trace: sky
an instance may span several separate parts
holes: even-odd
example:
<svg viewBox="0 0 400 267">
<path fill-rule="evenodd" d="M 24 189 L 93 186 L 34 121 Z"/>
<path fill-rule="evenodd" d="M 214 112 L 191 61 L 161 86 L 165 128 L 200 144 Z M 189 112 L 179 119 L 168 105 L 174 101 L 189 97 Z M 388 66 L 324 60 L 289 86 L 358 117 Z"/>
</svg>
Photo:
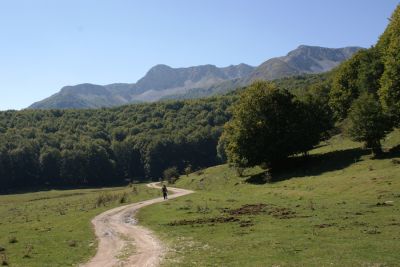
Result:
<svg viewBox="0 0 400 267">
<path fill-rule="evenodd" d="M 374 44 L 387 25 L 389 18 L 399 1 L 388 0 L 219 0 L 26 0 L 0 0 L 0 110 L 22 109 L 57 92 L 64 86 L 82 83 L 107 84 L 119 82 L 133 83 L 145 75 L 150 68 L 157 64 L 165 64 L 174 67 L 185 67 L 206 64 L 213 64 L 219 67 L 242 63 L 256 66 L 270 58 L 284 55 L 302 44 L 335 48 L 347 46 L 369 47 Z"/>
</svg>

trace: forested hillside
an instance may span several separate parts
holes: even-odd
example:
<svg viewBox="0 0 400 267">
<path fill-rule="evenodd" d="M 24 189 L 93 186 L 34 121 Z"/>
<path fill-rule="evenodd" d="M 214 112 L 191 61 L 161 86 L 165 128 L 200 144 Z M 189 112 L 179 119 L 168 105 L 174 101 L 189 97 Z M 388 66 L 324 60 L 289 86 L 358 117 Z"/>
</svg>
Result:
<svg viewBox="0 0 400 267">
<path fill-rule="evenodd" d="M 154 179 L 161 177 L 163 170 L 174 165 L 180 170 L 186 167 L 197 168 L 214 165 L 218 162 L 216 155 L 216 145 L 222 130 L 221 126 L 231 117 L 228 108 L 236 97 L 228 96 L 224 97 L 189 101 L 179 101 L 126 106 L 113 109 L 83 110 L 60 110 L 38 111 L 33 110 L 0 112 L 0 189 L 6 188 L 49 184 L 54 185 L 93 185 L 114 184 L 129 179 L 143 180 L 150 177 Z"/>
<path fill-rule="evenodd" d="M 174 100 L 148 104 L 139 104 L 107 109 L 85 110 L 29 110 L 0 112 L 0 189 L 4 189 L 48 185 L 68 185 L 72 186 L 113 184 L 131 180 L 158 179 L 162 177 L 165 169 L 175 166 L 181 174 L 185 168 L 193 170 L 214 165 L 221 162 L 217 154 L 217 145 L 224 125 L 231 117 L 230 107 L 244 88 L 223 96 L 193 100 Z M 323 84 L 330 75 L 320 74 L 293 77 L 274 81 L 281 88 L 302 96 L 312 84 Z"/>
</svg>

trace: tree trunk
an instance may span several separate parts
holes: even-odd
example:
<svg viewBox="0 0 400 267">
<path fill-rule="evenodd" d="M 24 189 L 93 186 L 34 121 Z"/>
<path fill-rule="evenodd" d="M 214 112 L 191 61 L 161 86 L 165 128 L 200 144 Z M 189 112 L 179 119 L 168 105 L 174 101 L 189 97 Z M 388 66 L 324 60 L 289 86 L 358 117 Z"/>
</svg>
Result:
<svg viewBox="0 0 400 267">
<path fill-rule="evenodd" d="M 376 140 L 378 141 L 373 142 L 371 147 L 373 154 L 374 157 L 376 157 L 382 154 L 382 149 L 381 145 L 380 140 Z"/>
</svg>

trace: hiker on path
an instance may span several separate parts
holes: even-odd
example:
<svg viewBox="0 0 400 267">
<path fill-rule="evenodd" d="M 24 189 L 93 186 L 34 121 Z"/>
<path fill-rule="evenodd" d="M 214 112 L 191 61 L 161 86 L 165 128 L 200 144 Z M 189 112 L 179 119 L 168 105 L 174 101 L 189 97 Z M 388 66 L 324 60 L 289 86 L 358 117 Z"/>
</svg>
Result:
<svg viewBox="0 0 400 267">
<path fill-rule="evenodd" d="M 162 187 L 162 191 L 164 199 L 164 200 L 168 199 L 168 191 L 166 185 L 163 185 Z"/>
</svg>

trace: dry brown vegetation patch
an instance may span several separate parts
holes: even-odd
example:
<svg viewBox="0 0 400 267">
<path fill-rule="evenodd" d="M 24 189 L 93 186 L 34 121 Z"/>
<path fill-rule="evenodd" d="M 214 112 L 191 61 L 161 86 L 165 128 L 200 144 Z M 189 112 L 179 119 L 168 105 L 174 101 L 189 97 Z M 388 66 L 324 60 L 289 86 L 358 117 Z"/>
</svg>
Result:
<svg viewBox="0 0 400 267">
<path fill-rule="evenodd" d="M 234 216 L 247 215 L 256 215 L 264 213 L 272 216 L 279 219 L 287 219 L 297 217 L 296 212 L 286 207 L 280 207 L 270 204 L 260 203 L 256 203 L 258 204 L 247 204 L 243 205 L 239 208 L 235 209 L 226 209 L 225 212 L 229 214 Z"/>
<path fill-rule="evenodd" d="M 172 226 L 191 225 L 202 224 L 206 224 L 225 223 L 236 222 L 240 221 L 239 219 L 232 216 L 228 217 L 220 216 L 216 217 L 204 218 L 200 218 L 192 220 L 187 220 L 185 219 L 171 222 L 166 225 Z"/>
<path fill-rule="evenodd" d="M 228 210 L 226 212 L 231 215 L 235 216 L 240 215 L 255 215 L 266 212 L 267 210 L 268 205 L 267 204 L 259 203 L 257 204 L 246 204 L 240 207 L 240 208 Z"/>
<path fill-rule="evenodd" d="M 238 208 L 234 209 L 224 208 L 220 209 L 222 215 L 214 217 L 204 218 L 198 218 L 190 220 L 185 219 L 181 220 L 177 220 L 167 223 L 168 226 L 196 225 L 208 224 L 225 223 L 238 222 L 241 227 L 247 227 L 255 225 L 250 219 L 240 219 L 237 217 L 244 216 L 252 216 L 262 214 L 267 214 L 272 216 L 278 219 L 288 219 L 298 217 L 296 213 L 290 209 L 285 207 L 279 207 L 271 204 L 259 203 L 256 204 L 245 204 Z"/>
</svg>

